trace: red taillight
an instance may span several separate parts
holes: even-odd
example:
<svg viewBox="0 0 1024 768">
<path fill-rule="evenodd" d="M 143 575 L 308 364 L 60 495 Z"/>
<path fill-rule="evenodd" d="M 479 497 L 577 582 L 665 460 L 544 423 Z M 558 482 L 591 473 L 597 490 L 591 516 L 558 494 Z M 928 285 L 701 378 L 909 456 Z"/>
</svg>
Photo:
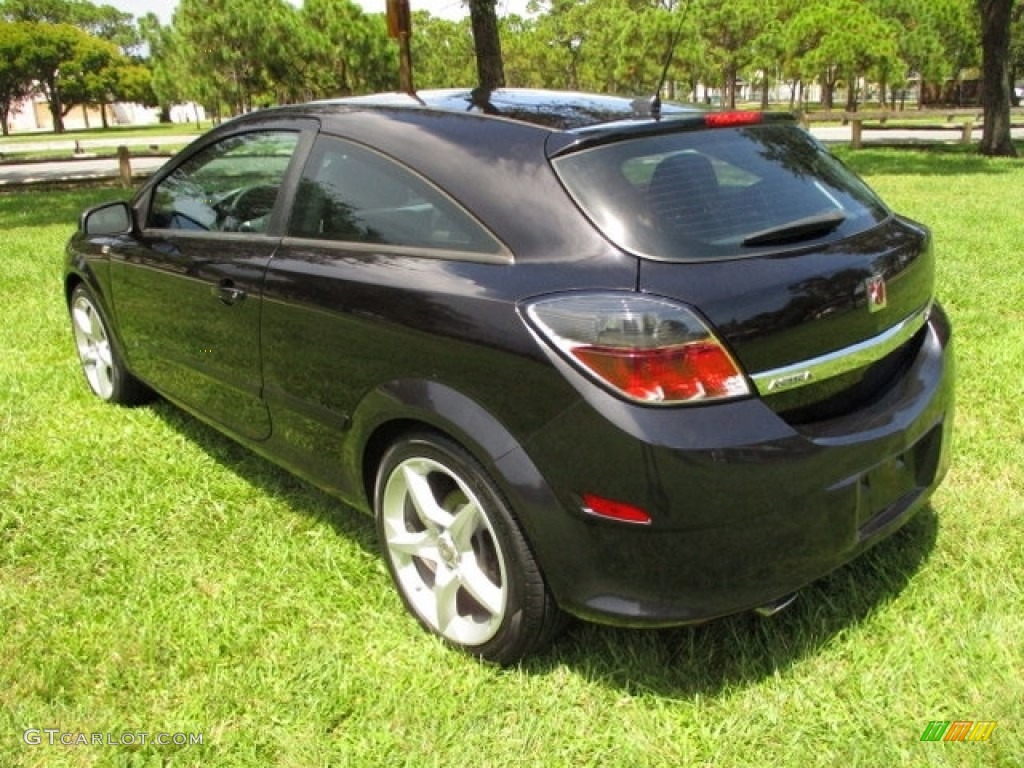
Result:
<svg viewBox="0 0 1024 768">
<path fill-rule="evenodd" d="M 742 126 L 760 124 L 763 120 L 763 113 L 754 111 L 740 111 L 736 112 L 730 112 L 708 113 L 704 116 L 706 126 L 710 128 L 718 128 Z"/>
<path fill-rule="evenodd" d="M 613 385 L 635 399 L 649 402 L 684 401 L 729 396 L 733 393 L 731 386 L 737 377 L 742 377 L 733 361 L 719 344 L 712 342 L 696 342 L 675 347 L 644 349 L 625 349 L 590 346 L 582 346 L 572 349 L 572 354 L 585 365 Z"/>
<path fill-rule="evenodd" d="M 621 502 L 586 493 L 582 495 L 586 513 L 620 522 L 648 525 L 652 522 L 650 515 L 640 508 Z"/>
<path fill-rule="evenodd" d="M 634 293 L 579 293 L 542 299 L 527 305 L 527 315 L 543 338 L 561 351 L 593 378 L 629 399 L 648 404 L 671 405 L 703 402 L 749 395 L 751 391 L 743 372 L 724 346 L 703 321 L 688 307 L 669 300 Z"/>
</svg>

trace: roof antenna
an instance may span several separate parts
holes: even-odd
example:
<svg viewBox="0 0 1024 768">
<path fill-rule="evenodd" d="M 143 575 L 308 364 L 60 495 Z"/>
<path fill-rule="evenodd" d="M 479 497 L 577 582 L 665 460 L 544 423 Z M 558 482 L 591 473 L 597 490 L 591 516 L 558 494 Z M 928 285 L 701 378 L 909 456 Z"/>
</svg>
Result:
<svg viewBox="0 0 1024 768">
<path fill-rule="evenodd" d="M 666 81 L 669 69 L 675 50 L 681 39 L 683 30 L 683 25 L 691 3 L 687 0 L 680 14 L 679 21 L 671 37 L 668 51 L 665 58 L 663 68 L 654 94 L 649 103 L 650 116 L 656 121 L 660 121 L 662 104 L 660 95 Z"/>
</svg>

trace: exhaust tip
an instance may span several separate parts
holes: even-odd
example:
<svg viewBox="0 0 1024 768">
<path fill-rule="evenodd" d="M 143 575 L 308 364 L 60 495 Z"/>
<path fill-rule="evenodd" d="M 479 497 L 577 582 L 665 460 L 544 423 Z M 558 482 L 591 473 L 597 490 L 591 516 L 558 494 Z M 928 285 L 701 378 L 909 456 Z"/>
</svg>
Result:
<svg viewBox="0 0 1024 768">
<path fill-rule="evenodd" d="M 798 594 L 794 592 L 776 599 L 754 609 L 754 612 L 763 617 L 770 617 L 775 615 L 788 608 L 796 601 Z"/>
</svg>

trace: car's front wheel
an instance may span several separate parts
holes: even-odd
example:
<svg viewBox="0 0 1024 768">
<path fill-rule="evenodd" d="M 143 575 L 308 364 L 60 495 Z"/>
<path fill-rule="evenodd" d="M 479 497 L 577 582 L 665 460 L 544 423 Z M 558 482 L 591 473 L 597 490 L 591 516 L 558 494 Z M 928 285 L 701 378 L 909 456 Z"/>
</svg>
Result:
<svg viewBox="0 0 1024 768">
<path fill-rule="evenodd" d="M 69 308 L 75 342 L 82 369 L 90 388 L 96 396 L 107 402 L 125 405 L 136 404 L 148 398 L 149 390 L 128 372 L 113 341 L 106 322 L 91 291 L 82 283 L 73 289 L 69 302 Z"/>
<path fill-rule="evenodd" d="M 560 626 L 560 614 L 523 536 L 502 494 L 480 465 L 458 445 L 439 435 L 424 433 L 407 437 L 389 448 L 380 465 L 375 490 L 375 508 L 379 538 L 391 573 L 405 604 L 424 626 L 451 644 L 477 656 L 501 664 L 513 663 L 545 646 Z"/>
</svg>

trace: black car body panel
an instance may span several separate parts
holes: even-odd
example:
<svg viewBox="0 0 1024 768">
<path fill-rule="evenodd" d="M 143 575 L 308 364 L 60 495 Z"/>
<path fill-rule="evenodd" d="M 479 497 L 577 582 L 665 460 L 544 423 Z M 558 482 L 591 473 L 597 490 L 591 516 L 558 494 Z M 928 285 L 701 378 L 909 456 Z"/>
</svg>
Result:
<svg viewBox="0 0 1024 768">
<path fill-rule="evenodd" d="M 852 233 L 831 226 L 825 238 L 756 247 L 745 258 L 670 260 L 632 252 L 581 211 L 550 159 L 677 128 L 653 125 L 629 100 L 538 93 L 446 91 L 421 98 L 385 96 L 270 110 L 229 122 L 196 142 L 149 181 L 132 200 L 132 232 L 90 233 L 86 218 L 67 248 L 66 289 L 88 284 L 132 373 L 157 391 L 245 444 L 364 510 L 372 509 L 376 467 L 396 435 L 424 426 L 450 437 L 480 463 L 510 503 L 557 603 L 576 615 L 614 623 L 660 625 L 704 620 L 765 604 L 826 574 L 894 530 L 927 502 L 949 465 L 954 379 L 949 323 L 933 296 L 935 258 L 927 229 L 879 208 Z M 593 295 L 654 297 L 694 318 L 739 366 L 747 389 L 714 402 L 638 403 L 589 376 L 527 316 L 538 298 Z M 187 230 L 176 206 L 202 174 L 188 170 L 209 152 L 228 158 L 248 141 L 264 156 L 247 172 L 259 177 L 280 159 L 271 193 L 259 210 L 241 210 L 245 189 L 226 182 L 202 199 Z M 384 210 L 335 199 L 331 169 L 354 157 L 421 192 Z M 824 366 L 800 369 L 877 340 L 909 317 L 917 322 L 880 354 L 842 367 L 835 377 L 811 381 Z M 627 502 L 648 514 L 645 526 L 601 518 L 583 502 L 587 494 Z M 695 110 L 667 107 L 692 132 Z M 777 392 L 756 375 L 779 370 Z M 381 196 L 383 178 L 357 192 Z M 322 212 L 309 201 L 334 199 Z"/>
<path fill-rule="evenodd" d="M 644 260 L 641 267 L 640 288 L 644 291 L 675 297 L 698 307 L 720 331 L 752 377 L 766 371 L 784 369 L 875 337 L 900 321 L 926 309 L 931 302 L 934 279 L 934 258 L 929 235 L 918 226 L 894 216 L 881 225 L 858 236 L 820 248 L 745 259 L 739 268 L 725 268 L 719 263 L 677 265 Z M 788 393 L 763 392 L 769 402 L 780 412 L 804 410 L 837 394 L 832 382 L 817 382 Z M 888 287 L 886 306 L 874 312 L 868 310 L 867 286 L 873 278 L 882 278 Z M 838 394 L 847 394 L 843 407 L 854 408 L 863 397 L 849 397 L 858 380 L 845 376 Z"/>
<path fill-rule="evenodd" d="M 638 623 L 675 623 L 721 615 L 763 604 L 835 568 L 905 523 L 925 502 L 948 468 L 953 392 L 948 323 L 938 310 L 931 319 L 926 339 L 912 364 L 882 398 L 841 418 L 792 427 L 762 401 L 751 399 L 713 407 L 661 410 L 626 405 L 599 391 L 527 443 L 526 449 L 540 466 L 554 468 L 548 478 L 554 488 L 587 488 L 596 493 L 627 499 L 652 513 L 651 527 L 632 529 L 577 517 L 552 518 L 538 538 L 541 559 L 574 559 L 567 584 L 552 584 L 577 613 L 595 618 L 628 617 Z M 563 498 L 564 507 L 580 509 L 579 499 Z M 573 449 L 579 444 L 597 447 L 585 453 Z"/>
</svg>

